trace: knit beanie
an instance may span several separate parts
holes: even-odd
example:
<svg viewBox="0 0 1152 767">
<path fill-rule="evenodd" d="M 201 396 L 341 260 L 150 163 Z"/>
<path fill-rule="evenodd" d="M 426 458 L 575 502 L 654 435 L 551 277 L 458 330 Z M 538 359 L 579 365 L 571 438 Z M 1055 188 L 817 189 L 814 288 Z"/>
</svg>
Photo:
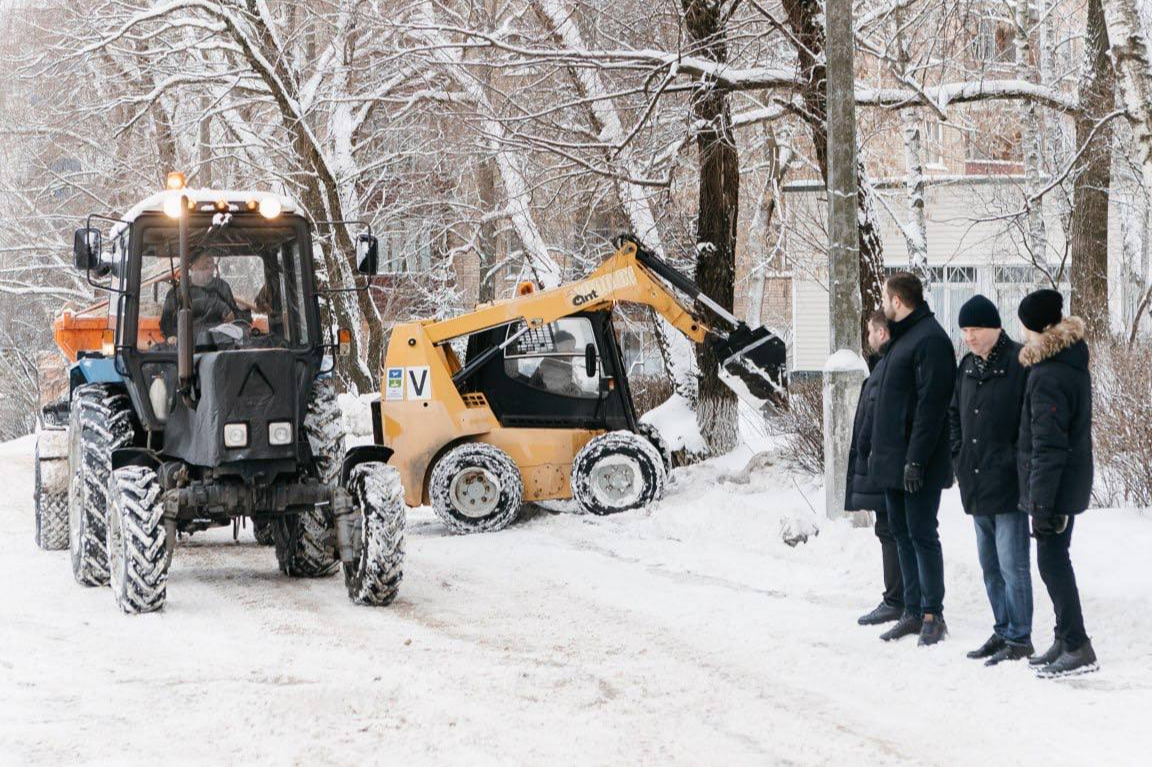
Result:
<svg viewBox="0 0 1152 767">
<path fill-rule="evenodd" d="M 958 317 L 958 324 L 960 328 L 1002 328 L 1001 318 L 997 307 L 985 296 L 977 294 L 962 305 Z"/>
<path fill-rule="evenodd" d="M 1037 333 L 1043 332 L 1047 327 L 1059 323 L 1063 318 L 1063 297 L 1059 292 L 1051 289 L 1041 289 L 1026 296 L 1021 302 L 1018 312 L 1019 319 L 1026 328 Z"/>
</svg>

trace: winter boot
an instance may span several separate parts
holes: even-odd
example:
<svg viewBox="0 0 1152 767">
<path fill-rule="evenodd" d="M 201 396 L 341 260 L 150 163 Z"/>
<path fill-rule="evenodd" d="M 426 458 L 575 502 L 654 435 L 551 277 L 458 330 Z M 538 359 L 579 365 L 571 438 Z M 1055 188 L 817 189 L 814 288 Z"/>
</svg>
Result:
<svg viewBox="0 0 1152 767">
<path fill-rule="evenodd" d="M 922 626 L 918 642 L 918 646 L 928 646 L 936 644 L 943 640 L 947 633 L 947 627 L 942 615 L 936 615 L 926 614 L 923 619 Z"/>
<path fill-rule="evenodd" d="M 893 607 L 882 601 L 877 607 L 868 613 L 858 618 L 858 624 L 863 626 L 883 624 L 899 620 L 903 613 L 902 607 Z"/>
<path fill-rule="evenodd" d="M 1006 661 L 1015 661 L 1027 658 L 1034 653 L 1034 646 L 1029 642 L 1021 645 L 1005 643 L 999 650 L 986 660 L 984 665 L 989 666 L 994 666 Z"/>
<path fill-rule="evenodd" d="M 1098 671 L 1098 663 L 1090 641 L 1088 641 L 1075 651 L 1066 651 L 1054 662 L 1037 670 L 1037 675 L 1041 678 L 1053 678 L 1083 674 Z"/>
<path fill-rule="evenodd" d="M 1050 648 L 1045 653 L 1033 657 L 1029 659 L 1029 664 L 1034 667 L 1040 667 L 1049 665 L 1057 660 L 1064 653 L 1064 646 L 1062 640 L 1056 638 Z"/>
<path fill-rule="evenodd" d="M 1005 640 L 997 634 L 993 634 L 981 647 L 976 650 L 967 653 L 966 657 L 970 659 L 983 659 L 991 657 L 1004 648 L 1006 644 Z"/>
<path fill-rule="evenodd" d="M 894 626 L 880 636 L 882 640 L 887 642 L 897 640 L 907 636 L 920 633 L 922 626 L 922 618 L 905 612 Z"/>
</svg>

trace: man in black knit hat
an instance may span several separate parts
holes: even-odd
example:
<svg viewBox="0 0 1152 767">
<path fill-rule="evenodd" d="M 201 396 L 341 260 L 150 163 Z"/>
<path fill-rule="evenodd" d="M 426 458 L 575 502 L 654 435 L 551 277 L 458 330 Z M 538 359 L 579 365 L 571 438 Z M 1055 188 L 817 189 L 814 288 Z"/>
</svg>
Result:
<svg viewBox="0 0 1152 767">
<path fill-rule="evenodd" d="M 1086 633 L 1077 583 L 1068 552 L 1076 516 L 1089 506 L 1093 481 L 1092 394 L 1088 347 L 1084 339 L 1085 323 L 1078 317 L 1063 315 L 1063 297 L 1055 290 L 1040 290 L 1026 296 L 1017 313 L 1026 330 L 1026 343 L 1019 356 L 1022 365 L 1030 369 L 1021 413 L 1019 439 L 1019 508 L 1031 515 L 1033 533 L 1037 543 L 1037 565 L 1056 612 L 1055 642 L 1047 652 L 1030 660 L 1042 677 L 1056 677 L 1095 671 L 1098 663 L 1091 642 Z"/>
<path fill-rule="evenodd" d="M 994 619 L 993 633 L 981 647 L 967 654 L 969 658 L 984 659 L 988 666 L 1032 656 L 1031 628 L 1033 608 L 1028 515 L 1017 508 L 1019 501 L 1016 448 L 1027 371 L 1019 361 L 1021 345 L 1012 340 L 1002 328 L 1000 315 L 995 305 L 983 295 L 976 295 L 961 307 L 958 318 L 969 353 L 960 360 L 949 416 L 950 447 L 964 510 L 974 519 L 979 560 Z"/>
</svg>

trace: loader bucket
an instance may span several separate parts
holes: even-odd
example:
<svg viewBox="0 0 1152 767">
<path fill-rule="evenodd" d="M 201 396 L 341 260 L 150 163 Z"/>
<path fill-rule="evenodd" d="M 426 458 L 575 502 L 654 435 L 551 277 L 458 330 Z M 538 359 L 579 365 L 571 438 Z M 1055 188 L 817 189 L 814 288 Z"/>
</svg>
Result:
<svg viewBox="0 0 1152 767">
<path fill-rule="evenodd" d="M 787 356 L 786 347 L 781 339 L 765 327 L 752 329 L 742 324 L 718 345 L 716 351 L 720 361 L 719 377 L 746 403 L 757 409 L 780 400 L 785 393 Z"/>
</svg>

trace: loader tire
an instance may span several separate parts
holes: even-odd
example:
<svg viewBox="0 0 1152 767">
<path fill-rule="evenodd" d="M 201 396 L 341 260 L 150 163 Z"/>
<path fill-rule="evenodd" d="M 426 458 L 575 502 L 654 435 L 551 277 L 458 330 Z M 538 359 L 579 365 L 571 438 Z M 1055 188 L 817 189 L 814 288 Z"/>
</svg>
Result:
<svg viewBox="0 0 1152 767">
<path fill-rule="evenodd" d="M 348 484 L 355 511 L 355 538 L 356 562 L 352 566 L 345 564 L 343 568 L 345 581 L 350 599 L 358 605 L 384 606 L 392 602 L 398 592 L 403 573 L 406 510 L 399 473 L 395 468 L 379 462 L 367 462 L 352 468 Z"/>
<path fill-rule="evenodd" d="M 274 545 L 275 541 L 273 530 L 273 524 L 272 520 L 264 519 L 252 519 L 252 528 L 254 538 L 259 545 L 264 546 L 270 546 Z"/>
<path fill-rule="evenodd" d="M 131 444 L 134 430 L 129 398 L 120 389 L 104 384 L 86 384 L 76 388 L 73 394 L 71 418 L 69 424 L 69 486 L 68 499 L 69 521 L 69 544 L 73 574 L 78 583 L 87 586 L 103 586 L 109 583 L 106 535 L 108 493 L 110 480 L 112 450 Z"/>
<path fill-rule="evenodd" d="M 642 436 L 628 431 L 614 431 L 594 437 L 580 451 L 574 459 L 571 483 L 574 498 L 589 512 L 599 515 L 606 515 L 645 507 L 663 497 L 666 473 L 662 457 L 653 444 Z"/>
<path fill-rule="evenodd" d="M 138 466 L 125 466 L 113 471 L 110 484 L 107 523 L 107 542 L 110 583 L 116 602 L 125 613 L 138 614 L 156 611 L 164 607 L 170 561 L 160 486 L 153 468 Z"/>
<path fill-rule="evenodd" d="M 490 532 L 505 528 L 514 521 L 521 507 L 523 492 L 523 483 L 518 467 L 506 452 L 490 444 L 477 442 L 462 444 L 446 452 L 434 465 L 429 479 L 429 493 L 434 511 L 450 532 L 462 534 L 467 533 Z"/>
<path fill-rule="evenodd" d="M 44 550 L 64 550 L 69 548 L 68 465 L 67 458 L 41 458 L 39 437 L 36 449 L 34 502 L 35 510 L 35 538 L 37 546 Z"/>
</svg>

